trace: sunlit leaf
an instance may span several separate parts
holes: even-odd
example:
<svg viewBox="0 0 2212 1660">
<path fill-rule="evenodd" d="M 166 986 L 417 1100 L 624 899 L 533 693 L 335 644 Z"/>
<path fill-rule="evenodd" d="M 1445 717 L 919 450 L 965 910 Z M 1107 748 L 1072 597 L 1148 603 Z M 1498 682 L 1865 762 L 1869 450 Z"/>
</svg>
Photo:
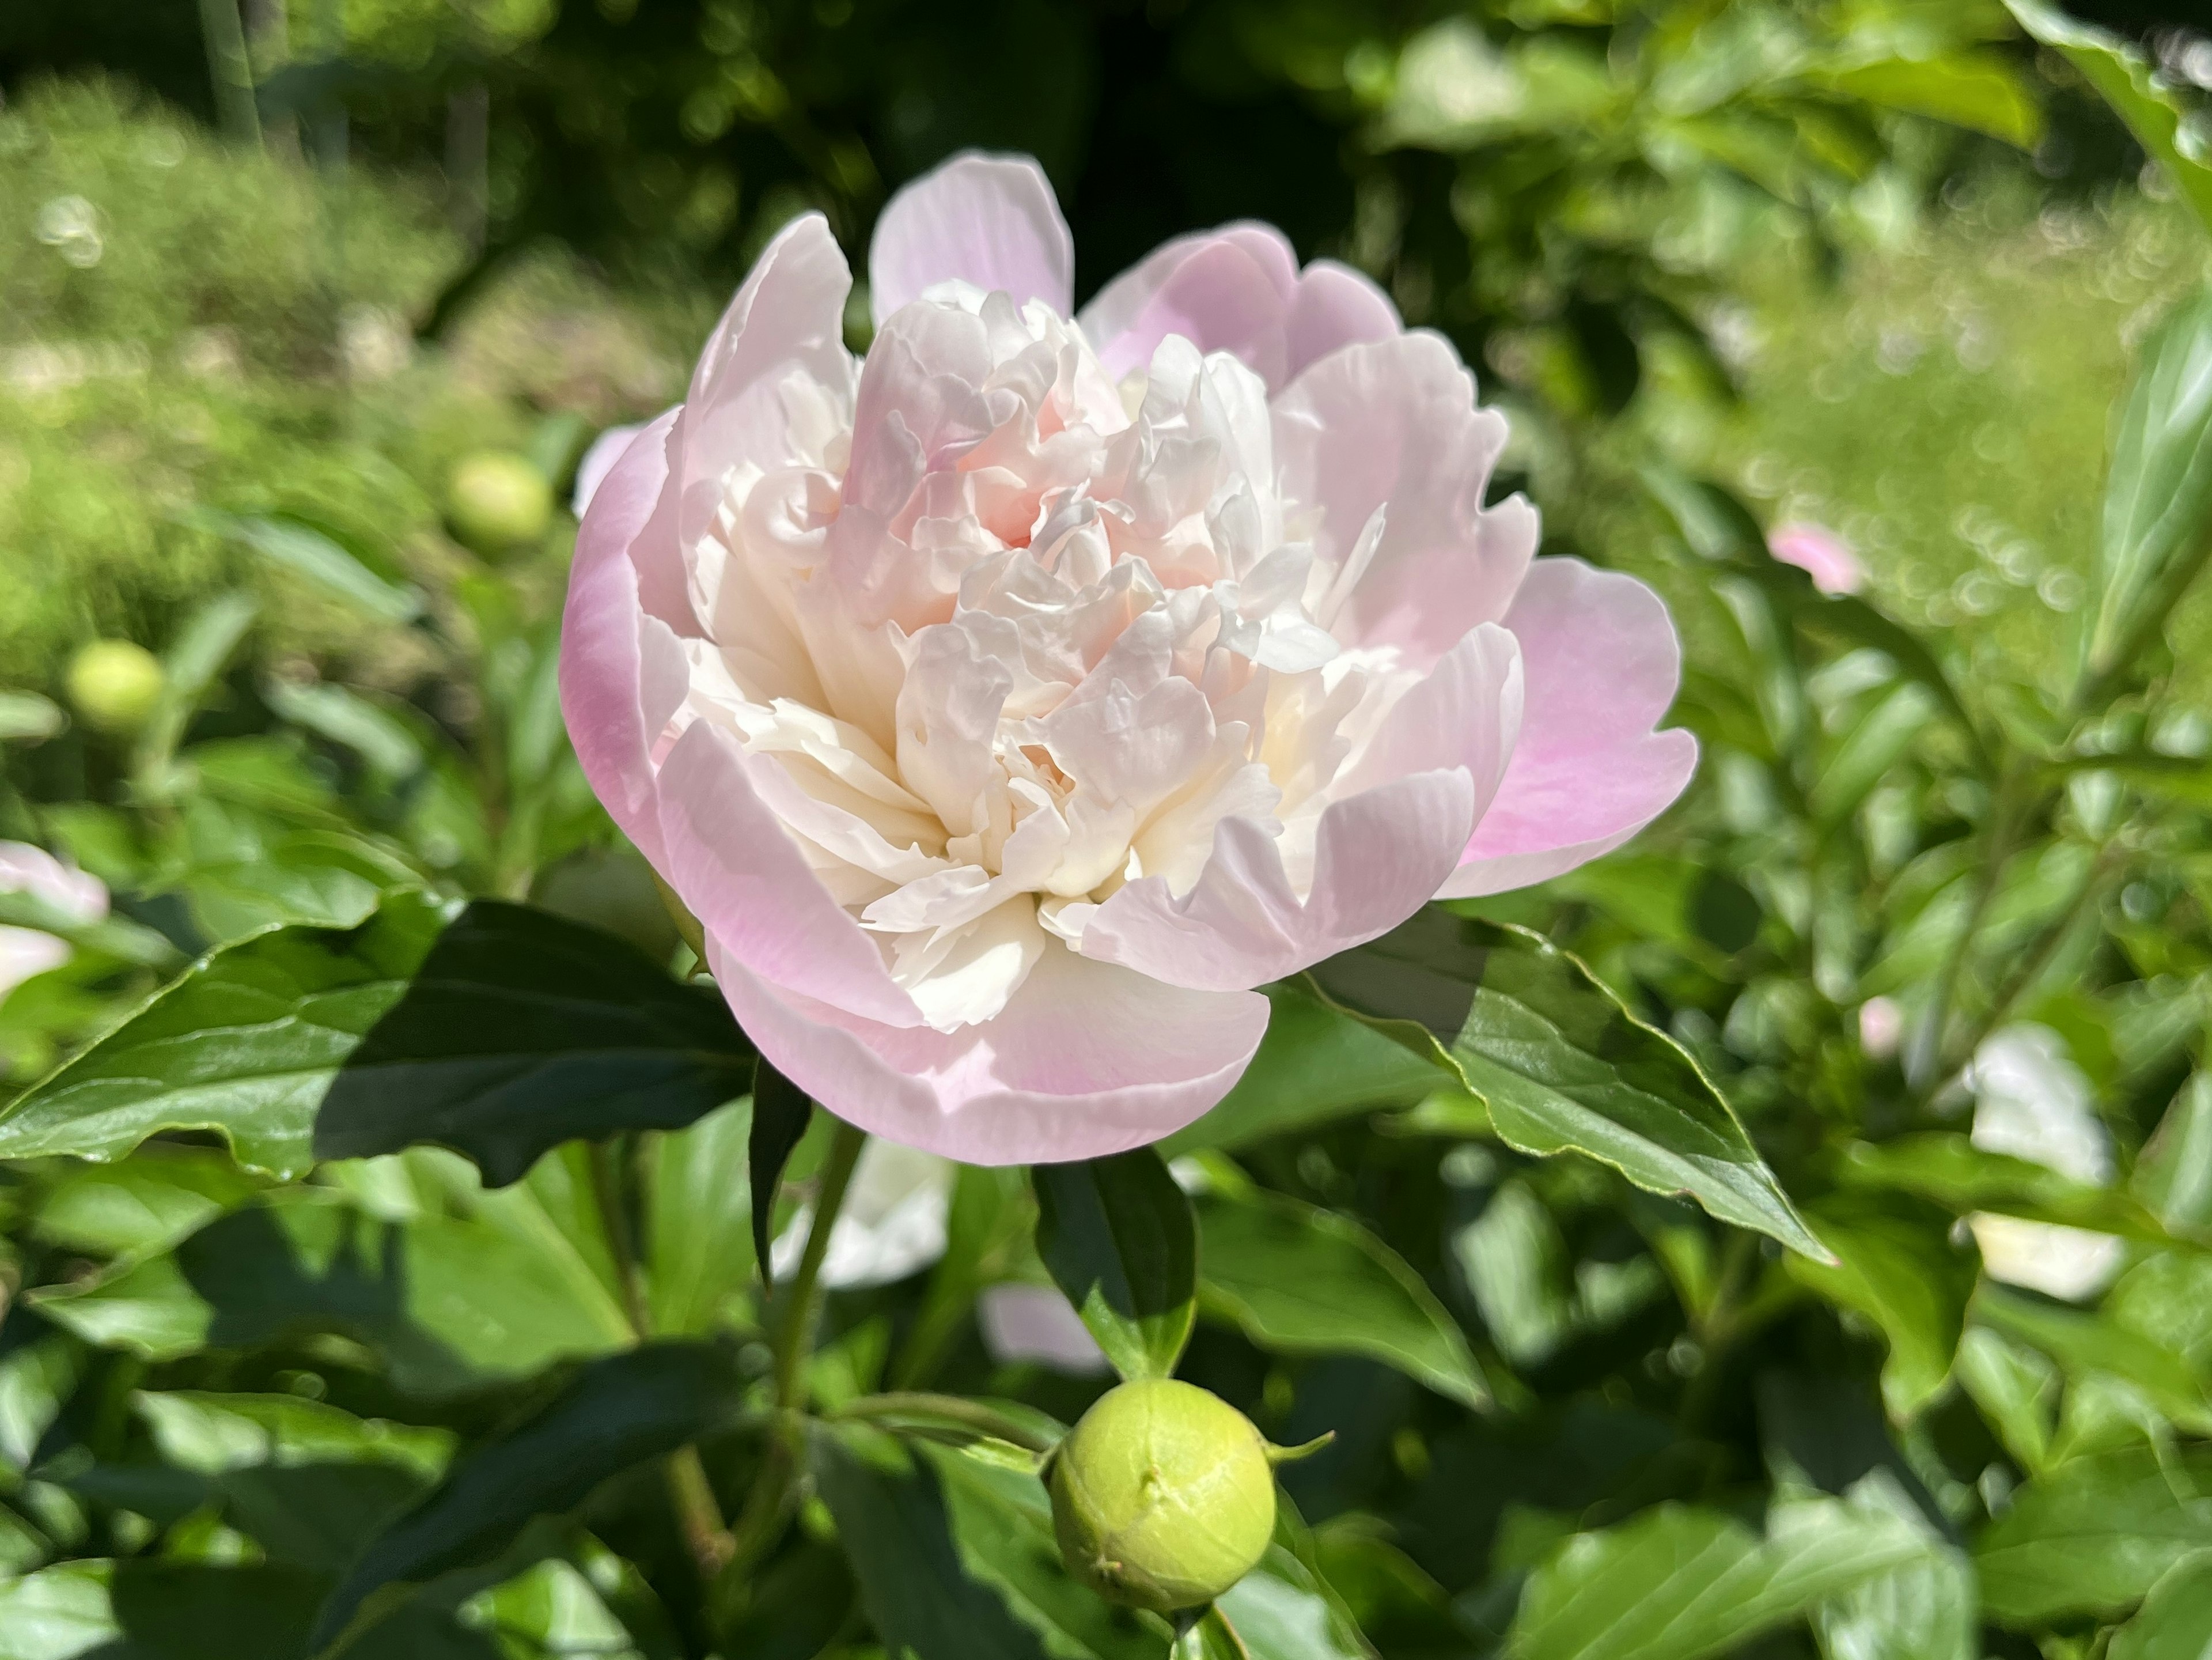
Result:
<svg viewBox="0 0 2212 1660">
<path fill-rule="evenodd" d="M 1031 1167 L 1030 1182 L 1037 1201 L 1036 1248 L 1048 1270 L 1123 1378 L 1171 1377 L 1195 1319 L 1195 1236 L 1191 1206 L 1156 1152 L 1143 1148 L 1109 1158 Z"/>
</svg>

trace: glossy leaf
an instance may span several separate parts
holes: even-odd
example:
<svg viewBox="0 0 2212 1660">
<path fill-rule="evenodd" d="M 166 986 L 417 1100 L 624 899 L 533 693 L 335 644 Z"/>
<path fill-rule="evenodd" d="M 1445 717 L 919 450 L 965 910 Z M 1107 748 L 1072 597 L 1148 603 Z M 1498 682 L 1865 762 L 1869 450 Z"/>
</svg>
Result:
<svg viewBox="0 0 2212 1660">
<path fill-rule="evenodd" d="M 2135 377 L 2118 414 L 2098 556 L 2096 611 L 2088 640 L 2087 669 L 2094 677 L 2118 672 L 2175 603 L 2212 550 L 2212 288 L 2184 301 L 2144 341 Z"/>
<path fill-rule="evenodd" d="M 1145 1148 L 1103 1158 L 1032 1167 L 1030 1179 L 1037 1201 L 1036 1246 L 1046 1268 L 1123 1378 L 1171 1377 L 1195 1321 L 1196 1242 L 1191 1206 L 1156 1152 Z"/>
<path fill-rule="evenodd" d="M 534 1519 L 574 1510 L 604 1481 L 710 1433 L 729 1421 L 738 1409 L 742 1383 L 732 1351 L 712 1343 L 655 1343 L 586 1365 L 549 1402 L 518 1426 L 459 1457 L 438 1487 L 374 1539 L 317 1616 L 315 1641 L 319 1648 L 349 1628 L 374 1597 L 378 1606 L 390 1600 L 392 1588 L 495 1561 Z"/>
<path fill-rule="evenodd" d="M 1449 1398 L 1470 1406 L 1486 1403 L 1489 1392 L 1462 1332 L 1419 1275 L 1382 1241 L 1346 1217 L 1279 1195 L 1255 1193 L 1240 1197 L 1211 1194 L 1198 1201 L 1201 1305 L 1209 1316 L 1232 1323 L 1263 1349 L 1288 1353 L 1364 1355 L 1393 1367 Z"/>
<path fill-rule="evenodd" d="M 545 1149 L 572 1137 L 685 1125 L 746 1089 L 752 1060 L 747 1045 L 711 991 L 677 985 L 658 965 L 611 936 L 526 908 L 480 900 L 454 916 L 424 895 L 398 893 L 357 929 L 283 928 L 210 953 L 121 1026 L 27 1094 L 0 1117 L 0 1158 L 65 1152 L 112 1158 L 161 1130 L 210 1129 L 225 1137 L 241 1163 L 284 1177 L 300 1174 L 315 1158 L 363 1157 L 428 1141 L 464 1152 L 496 1183 L 516 1180 Z"/>
<path fill-rule="evenodd" d="M 1260 1565 L 1215 1602 L 1249 1660 L 1367 1660 L 1372 1651 L 1344 1611 L 1329 1596 L 1314 1570 L 1279 1541 L 1271 1546 Z"/>
<path fill-rule="evenodd" d="M 771 1236 L 783 1171 L 792 1154 L 805 1136 L 811 1121 L 813 1104 L 809 1098 L 763 1057 L 756 1061 L 748 1151 L 750 1227 L 755 1261 L 764 1267 L 770 1262 Z"/>
<path fill-rule="evenodd" d="M 2212 158 L 2185 126 L 2183 108 L 2154 81 L 2154 66 L 2138 49 L 2103 30 L 2081 22 L 2043 0 L 2006 0 L 2009 10 L 2031 36 L 2063 54 L 2112 107 L 2209 229 L 2212 229 Z"/>
<path fill-rule="evenodd" d="M 1893 1515 L 1823 1498 L 1785 1502 L 1771 1511 L 1765 1539 L 1723 1513 L 1666 1504 L 1613 1529 L 1574 1535 L 1530 1575 L 1507 1645 L 1515 1660 L 1701 1660 L 1808 1614 L 1816 1605 L 1927 1554 L 1928 1543 L 1917 1529 Z"/>
<path fill-rule="evenodd" d="M 1383 938 L 1317 965 L 1311 976 L 1328 997 L 1417 1049 L 1440 1055 L 1486 1104 L 1499 1137 L 1525 1153 L 1583 1152 L 1614 1167 L 1639 1186 L 1661 1193 L 1686 1192 L 1721 1219 L 1759 1231 L 1816 1258 L 1825 1257 L 1725 1100 L 1680 1045 L 1637 1018 L 1575 958 L 1527 931 L 1455 915 L 1432 905 Z"/>
<path fill-rule="evenodd" d="M 2212 1497 L 2191 1497 L 2212 1492 L 2212 1454 L 2200 1447 L 2168 1454 L 2140 1446 L 2070 1459 L 2016 1491 L 2009 1508 L 1982 1531 L 1974 1549 L 1984 1603 L 1996 1618 L 2009 1625 L 2035 1625 L 2079 1614 L 2110 1616 L 2127 1614 L 2176 1563 L 2212 1546 Z"/>
<path fill-rule="evenodd" d="M 1053 1535 L 1048 1499 L 1036 1474 L 941 1447 L 906 1444 L 872 1431 L 817 1424 L 810 1432 L 808 1466 L 836 1524 L 875 1632 L 892 1654 L 909 1651 L 920 1660 L 1158 1660 L 1166 1645 L 1164 1627 L 1103 1602 L 1066 1575 Z"/>
<path fill-rule="evenodd" d="M 1836 1260 L 1832 1266 L 1793 1255 L 1786 1263 L 1792 1276 L 1832 1302 L 1863 1316 L 1880 1330 L 1889 1349 L 1882 1376 L 1883 1401 L 1893 1420 L 1907 1422 L 1941 1392 L 1949 1375 L 1978 1276 L 1978 1262 L 1972 1252 L 1953 1245 L 1951 1215 L 1936 1207 L 1905 1199 L 1842 1196 L 1820 1205 L 1808 1219 Z"/>
</svg>

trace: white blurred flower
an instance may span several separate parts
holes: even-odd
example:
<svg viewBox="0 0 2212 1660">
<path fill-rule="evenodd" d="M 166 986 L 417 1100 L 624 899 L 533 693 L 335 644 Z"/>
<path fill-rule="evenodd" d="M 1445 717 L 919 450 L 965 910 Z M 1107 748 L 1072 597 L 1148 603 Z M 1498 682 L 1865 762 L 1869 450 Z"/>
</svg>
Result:
<svg viewBox="0 0 2212 1660">
<path fill-rule="evenodd" d="M 94 877 L 63 863 L 34 845 L 0 841 L 0 895 L 26 895 L 58 926 L 81 926 L 102 920 L 108 912 L 108 890 Z M 25 981 L 63 965 L 72 953 L 69 942 L 40 928 L 0 924 L 0 1002 Z"/>
<path fill-rule="evenodd" d="M 1968 1078 L 1977 1098 L 1971 1139 L 1978 1148 L 2031 1161 L 2093 1186 L 2107 1185 L 2113 1177 L 2113 1154 L 2109 1135 L 2092 1109 L 2089 1080 L 2072 1061 L 2058 1033 L 2038 1025 L 2017 1025 L 1994 1034 L 1978 1049 Z M 1980 1213 L 1969 1219 L 1990 1278 L 2076 1301 L 2101 1291 L 2118 1268 L 2124 1248 L 2119 1239 L 2088 1231 Z"/>
<path fill-rule="evenodd" d="M 1109 1370 L 1108 1360 L 1064 1295 L 1054 1287 L 1008 1282 L 987 1288 L 979 1299 L 977 1318 L 986 1347 L 1001 1363 L 1030 1361 L 1075 1375 L 1099 1375 Z"/>
<path fill-rule="evenodd" d="M 957 1167 L 948 1159 L 879 1139 L 871 1139 L 861 1152 L 845 1201 L 834 1225 L 822 1268 L 822 1282 L 834 1290 L 885 1285 L 904 1278 L 934 1262 L 945 1250 L 951 1195 Z M 811 1221 L 811 1206 L 803 1207 L 771 1248 L 771 1268 L 780 1280 L 797 1268 Z"/>
</svg>

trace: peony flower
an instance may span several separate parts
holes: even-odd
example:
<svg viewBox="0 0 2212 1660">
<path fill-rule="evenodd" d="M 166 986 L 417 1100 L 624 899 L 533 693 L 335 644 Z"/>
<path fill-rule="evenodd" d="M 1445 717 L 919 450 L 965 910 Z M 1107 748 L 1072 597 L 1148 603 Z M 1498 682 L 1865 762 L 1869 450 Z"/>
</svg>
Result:
<svg viewBox="0 0 2212 1660">
<path fill-rule="evenodd" d="M 1299 266 L 1277 232 L 1249 224 L 1171 242 L 1073 314 L 1072 242 L 1042 173 L 1027 160 L 963 155 L 897 194 L 882 215 L 869 265 L 878 332 L 864 362 L 842 344 L 848 268 L 821 217 L 802 216 L 771 242 L 704 350 L 684 403 L 641 431 L 587 501 L 564 620 L 562 704 L 576 750 L 600 800 L 702 924 L 720 989 L 763 1055 L 836 1114 L 892 1140 L 981 1164 L 1089 1158 L 1154 1140 L 1211 1107 L 1243 1072 L 1267 1026 L 1261 985 L 1386 932 L 1432 897 L 1483 894 L 1545 879 L 1622 843 L 1680 794 L 1695 760 L 1688 734 L 1654 730 L 1677 685 L 1680 648 L 1661 601 L 1633 579 L 1534 554 L 1537 516 L 1521 497 L 1484 505 L 1505 428 L 1441 337 L 1403 329 L 1379 290 L 1340 265 Z"/>
<path fill-rule="evenodd" d="M 35 845 L 0 841 L 0 895 L 21 895 L 57 927 L 80 927 L 100 921 L 107 915 L 109 897 L 106 887 L 94 876 L 62 863 Z M 42 928 L 0 924 L 0 1002 L 27 980 L 64 965 L 71 956 L 68 941 Z"/>
<path fill-rule="evenodd" d="M 2092 1185 L 2108 1185 L 2113 1177 L 2113 1155 L 2109 1134 L 2092 1109 L 2089 1081 L 2071 1060 L 2058 1033 L 2041 1025 L 2023 1023 L 1995 1033 L 1977 1049 L 1969 1079 L 1977 1098 L 1971 1139 L 1978 1148 L 2026 1159 Z M 2075 1301 L 2102 1290 L 2119 1268 L 2124 1244 L 2117 1237 L 2003 1215 L 1978 1213 L 1969 1219 L 1990 1278 Z"/>
<path fill-rule="evenodd" d="M 1826 527 L 1809 523 L 1793 523 L 1775 527 L 1768 538 L 1769 551 L 1775 559 L 1808 571 L 1819 592 L 1831 595 L 1856 593 L 1863 585 L 1865 574 L 1860 560 L 1848 544 Z"/>
<path fill-rule="evenodd" d="M 617 461 L 644 427 L 641 423 L 608 427 L 596 437 L 578 462 L 574 481 L 571 502 L 573 515 L 582 520 L 594 495 Z"/>
</svg>

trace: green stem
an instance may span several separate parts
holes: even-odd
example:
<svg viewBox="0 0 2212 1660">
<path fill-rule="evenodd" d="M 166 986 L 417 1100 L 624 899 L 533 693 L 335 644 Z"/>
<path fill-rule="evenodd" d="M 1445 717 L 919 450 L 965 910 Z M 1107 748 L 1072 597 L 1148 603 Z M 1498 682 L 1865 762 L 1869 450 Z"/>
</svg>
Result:
<svg viewBox="0 0 2212 1660">
<path fill-rule="evenodd" d="M 836 1419 L 867 1420 L 914 1417 L 941 1419 L 1040 1455 L 1050 1451 L 1057 1443 L 983 1403 L 961 1397 L 925 1392 L 901 1391 L 860 1397 L 828 1414 Z"/>
<path fill-rule="evenodd" d="M 615 1268 L 623 1305 L 634 1335 L 641 1343 L 652 1338 L 653 1328 L 642 1268 L 636 1248 L 623 1183 L 610 1147 L 603 1142 L 587 1142 L 587 1158 L 592 1187 Z M 665 1468 L 671 1497 L 681 1529 L 703 1583 L 711 1583 L 729 1558 L 733 1542 L 696 1445 L 688 1444 L 670 1454 Z"/>
<path fill-rule="evenodd" d="M 724 1576 L 745 1573 L 772 1546 L 780 1530 L 799 1464 L 800 1412 L 804 1406 L 804 1365 L 818 1310 L 820 1269 L 866 1134 L 840 1121 L 825 1164 L 799 1265 L 781 1298 L 784 1317 L 775 1331 L 773 1384 L 777 1420 L 745 1506 L 733 1527 Z"/>
<path fill-rule="evenodd" d="M 1967 915 L 1958 937 L 1941 968 L 1927 1013 L 1913 1037 L 1906 1057 L 1906 1077 L 1917 1088 L 1931 1089 L 1938 1078 L 1938 1065 L 1946 1049 L 1944 1038 L 1960 979 L 2011 853 L 2017 812 L 2014 800 L 2022 775 L 2018 763 L 2007 763 L 1992 799 L 1989 837 Z"/>
<path fill-rule="evenodd" d="M 237 0 L 200 0 L 199 11 L 214 98 L 224 131 L 234 141 L 258 149 L 261 137 L 252 78 Z"/>
</svg>

